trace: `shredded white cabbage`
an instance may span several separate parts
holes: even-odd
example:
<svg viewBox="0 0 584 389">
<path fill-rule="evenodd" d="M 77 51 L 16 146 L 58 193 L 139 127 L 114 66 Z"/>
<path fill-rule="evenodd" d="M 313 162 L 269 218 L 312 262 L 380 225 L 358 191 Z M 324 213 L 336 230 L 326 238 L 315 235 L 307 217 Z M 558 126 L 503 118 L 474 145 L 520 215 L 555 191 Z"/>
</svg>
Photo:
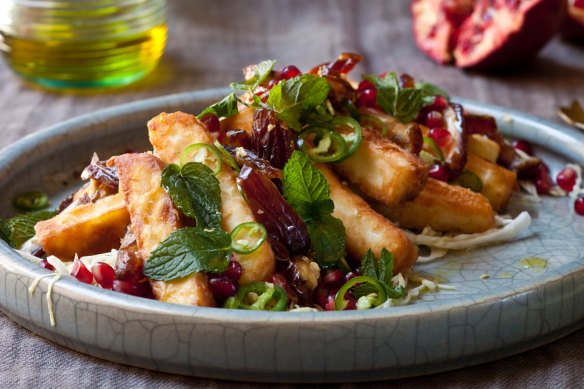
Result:
<svg viewBox="0 0 584 389">
<path fill-rule="evenodd" d="M 459 250 L 474 248 L 484 245 L 499 242 L 507 241 L 511 239 L 528 228 L 531 223 L 531 218 L 528 212 L 524 211 L 512 220 L 510 217 L 496 216 L 497 228 L 491 229 L 482 233 L 452 235 L 442 235 L 427 228 L 419 234 L 415 234 L 409 231 L 405 231 L 406 235 L 410 238 L 412 242 L 418 245 L 424 245 L 433 248 Z"/>
<path fill-rule="evenodd" d="M 398 299 L 389 299 L 383 304 L 375 308 L 388 308 L 396 306 L 408 305 L 422 294 L 428 292 L 434 292 L 440 290 L 455 290 L 456 288 L 451 285 L 442 284 L 432 281 L 414 273 L 410 273 L 406 280 L 401 273 L 392 279 L 395 286 L 397 281 L 398 286 L 406 287 L 409 282 L 419 283 L 419 286 L 407 290 L 407 294 L 404 298 Z"/>
<path fill-rule="evenodd" d="M 432 247 L 428 246 L 429 250 L 430 248 L 430 253 L 427 255 L 419 255 L 417 261 L 418 262 L 422 263 L 427 262 L 440 258 L 444 256 L 448 253 L 449 250 L 444 248 Z"/>
<path fill-rule="evenodd" d="M 309 307 L 305 307 L 295 306 L 294 308 L 289 310 L 289 312 L 318 312 L 319 310 L 315 308 Z"/>
<path fill-rule="evenodd" d="M 56 327 L 56 324 L 53 305 L 52 300 L 52 291 L 55 284 L 61 277 L 61 275 L 57 274 L 49 284 L 47 291 L 46 298 L 48 308 L 49 316 L 50 323 L 52 327 Z"/>
</svg>

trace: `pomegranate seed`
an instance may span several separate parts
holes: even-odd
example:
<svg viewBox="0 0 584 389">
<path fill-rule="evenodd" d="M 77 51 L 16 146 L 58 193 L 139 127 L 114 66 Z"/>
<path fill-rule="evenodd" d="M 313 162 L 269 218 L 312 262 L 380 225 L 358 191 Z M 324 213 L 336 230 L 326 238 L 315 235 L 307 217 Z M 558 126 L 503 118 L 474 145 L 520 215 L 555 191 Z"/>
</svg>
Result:
<svg viewBox="0 0 584 389">
<path fill-rule="evenodd" d="M 329 294 L 326 301 L 324 308 L 327 311 L 334 311 L 335 309 L 335 295 L 333 294 L 334 295 Z"/>
<path fill-rule="evenodd" d="M 221 132 L 221 129 L 219 120 L 217 116 L 211 113 L 208 113 L 201 118 L 201 121 L 207 128 L 211 133 L 217 133 Z"/>
<path fill-rule="evenodd" d="M 361 107 L 362 106 L 370 108 L 377 108 L 377 101 L 376 99 L 377 93 L 376 89 L 366 89 L 357 93 L 357 106 Z"/>
<path fill-rule="evenodd" d="M 447 182 L 449 179 L 450 174 L 449 169 L 447 165 L 435 164 L 430 168 L 429 173 L 430 177 L 431 177 L 438 180 Z"/>
<path fill-rule="evenodd" d="M 355 298 L 352 294 L 347 294 L 345 297 L 347 301 L 347 305 L 344 310 L 356 310 L 357 306 L 356 307 L 356 302 L 357 302 Z"/>
<path fill-rule="evenodd" d="M 102 262 L 98 262 L 92 267 L 91 271 L 96 281 L 102 288 L 107 289 L 112 289 L 114 281 L 115 275 L 115 271 L 111 266 L 106 263 Z"/>
<path fill-rule="evenodd" d="M 49 263 L 46 259 L 42 259 L 39 263 L 39 266 L 46 269 L 50 271 L 54 271 L 55 270 L 54 266 Z"/>
<path fill-rule="evenodd" d="M 149 284 L 146 282 L 138 282 L 119 280 L 113 280 L 113 290 L 118 292 L 135 296 L 144 297 L 148 297 L 151 293 Z"/>
<path fill-rule="evenodd" d="M 440 112 L 436 111 L 432 111 L 427 114 L 425 121 L 425 125 L 430 128 L 440 127 L 444 127 L 445 123 L 444 122 L 443 116 Z"/>
<path fill-rule="evenodd" d="M 341 270 L 337 269 L 329 272 L 323 277 L 323 285 L 328 286 L 341 286 L 345 281 L 345 276 Z"/>
<path fill-rule="evenodd" d="M 93 281 L 93 275 L 87 268 L 79 259 L 75 259 L 71 273 L 71 275 L 78 279 L 80 281 L 84 283 L 91 284 Z"/>
<path fill-rule="evenodd" d="M 268 282 L 270 282 L 276 285 L 281 287 L 285 290 L 287 294 L 289 299 L 292 301 L 298 301 L 298 296 L 294 290 L 289 283 L 285 276 L 281 274 L 273 274 L 268 280 Z"/>
<path fill-rule="evenodd" d="M 302 73 L 297 67 L 293 65 L 288 65 L 290 66 L 287 66 L 281 70 L 281 78 L 288 80 L 289 79 L 303 75 L 302 74 Z"/>
<path fill-rule="evenodd" d="M 576 199 L 574 205 L 575 212 L 579 215 L 584 216 L 584 197 L 580 197 Z"/>
<path fill-rule="evenodd" d="M 288 282 L 283 274 L 275 273 L 268 279 L 268 281 L 277 285 L 280 286 L 285 289 L 288 288 Z"/>
<path fill-rule="evenodd" d="M 445 110 L 448 107 L 449 103 L 447 98 L 443 96 L 439 95 L 435 96 L 435 99 L 431 106 L 434 110 L 441 112 Z"/>
<path fill-rule="evenodd" d="M 584 0 L 574 0 L 573 4 L 572 5 L 577 8 L 584 8 Z"/>
<path fill-rule="evenodd" d="M 373 83 L 367 80 L 364 80 L 360 82 L 358 86 L 358 91 L 362 91 L 371 89 L 375 89 L 375 87 Z"/>
<path fill-rule="evenodd" d="M 239 280 L 242 274 L 242 268 L 238 261 L 232 259 L 229 263 L 226 269 L 223 274 L 225 276 L 235 281 Z"/>
<path fill-rule="evenodd" d="M 318 288 L 315 293 L 315 300 L 316 304 L 325 309 L 328 301 L 329 291 L 328 289 L 324 288 Z"/>
<path fill-rule="evenodd" d="M 356 300 L 353 295 L 349 292 L 347 292 L 344 297 L 347 302 L 347 306 L 342 310 L 355 310 L 356 308 Z M 335 299 L 336 293 L 331 293 L 328 297 L 325 308 L 325 310 L 330 311 L 334 311 L 335 309 Z"/>
<path fill-rule="evenodd" d="M 549 193 L 553 186 L 553 182 L 550 177 L 546 174 L 541 174 L 535 181 L 535 185 L 538 194 L 549 194 Z"/>
<path fill-rule="evenodd" d="M 533 150 L 531 144 L 524 140 L 521 139 L 517 140 L 512 143 L 513 147 L 524 152 L 529 155 L 532 155 Z"/>
<path fill-rule="evenodd" d="M 221 277 L 213 278 L 209 279 L 209 287 L 213 295 L 218 302 L 223 302 L 229 297 L 233 296 L 237 292 L 238 288 L 234 280 L 227 277 L 223 276 Z"/>
<path fill-rule="evenodd" d="M 267 86 L 267 89 L 270 90 L 280 82 L 280 80 L 275 79 L 271 79 L 273 80 L 270 80 Z"/>
<path fill-rule="evenodd" d="M 577 178 L 577 174 L 575 170 L 567 167 L 560 171 L 557 176 L 556 179 L 558 186 L 567 192 L 571 192 L 574 187 Z"/>
<path fill-rule="evenodd" d="M 549 168 L 546 164 L 542 162 L 538 166 L 536 170 L 536 174 L 534 183 L 536 187 L 538 194 L 548 194 L 554 185 L 554 184 L 550 176 Z"/>
<path fill-rule="evenodd" d="M 351 272 L 350 272 L 345 275 L 345 282 L 347 282 L 352 279 L 358 276 L 358 274 Z"/>
<path fill-rule="evenodd" d="M 432 128 L 429 133 L 430 138 L 432 138 L 436 143 L 439 147 L 444 147 L 448 142 L 450 140 L 451 134 L 447 129 L 440 127 L 435 127 L 437 128 Z"/>
</svg>

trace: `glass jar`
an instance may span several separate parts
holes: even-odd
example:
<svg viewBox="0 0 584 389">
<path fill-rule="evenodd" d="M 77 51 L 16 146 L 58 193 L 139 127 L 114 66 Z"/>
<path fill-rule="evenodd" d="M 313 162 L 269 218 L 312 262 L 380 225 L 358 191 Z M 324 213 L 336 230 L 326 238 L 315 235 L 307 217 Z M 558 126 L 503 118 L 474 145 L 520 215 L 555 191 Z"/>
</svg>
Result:
<svg viewBox="0 0 584 389">
<path fill-rule="evenodd" d="M 164 51 L 167 33 L 165 0 L 0 0 L 0 49 L 5 60 L 13 70 L 24 78 L 49 89 L 78 89 L 115 87 L 129 84 L 143 77 L 155 68 Z"/>
</svg>

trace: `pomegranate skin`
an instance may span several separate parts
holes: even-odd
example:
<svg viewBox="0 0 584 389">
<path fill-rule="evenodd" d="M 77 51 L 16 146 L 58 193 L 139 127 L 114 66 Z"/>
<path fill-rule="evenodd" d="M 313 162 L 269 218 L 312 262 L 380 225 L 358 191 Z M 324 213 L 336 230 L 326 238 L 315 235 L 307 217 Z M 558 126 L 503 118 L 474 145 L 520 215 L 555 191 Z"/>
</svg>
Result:
<svg viewBox="0 0 584 389">
<path fill-rule="evenodd" d="M 566 10 L 566 0 L 538 0 L 528 4 L 521 3 L 519 10 L 511 11 L 513 23 L 505 23 L 497 14 L 493 14 L 493 22 L 485 27 L 483 37 L 473 43 L 477 24 L 473 23 L 483 14 L 482 10 L 488 8 L 489 0 L 479 0 L 477 4 L 473 15 L 465 20 L 459 29 L 457 42 L 454 52 L 456 66 L 469 70 L 503 70 L 520 66 L 536 55 L 551 39 L 559 29 L 564 18 Z M 483 38 L 487 33 L 491 33 L 491 40 Z"/>
<path fill-rule="evenodd" d="M 413 18 L 412 28 L 416 43 L 420 50 L 433 60 L 441 64 L 447 64 L 453 62 L 453 58 L 452 53 L 456 39 L 456 31 L 461 23 L 471 14 L 474 6 L 474 0 L 413 0 L 410 8 Z M 456 12 L 448 11 L 456 7 Z M 451 17 L 454 13 L 457 17 Z"/>
<path fill-rule="evenodd" d="M 562 26 L 561 33 L 563 39 L 579 44 L 584 45 L 584 2 L 577 0 L 568 0 L 568 10 L 567 15 Z"/>
</svg>

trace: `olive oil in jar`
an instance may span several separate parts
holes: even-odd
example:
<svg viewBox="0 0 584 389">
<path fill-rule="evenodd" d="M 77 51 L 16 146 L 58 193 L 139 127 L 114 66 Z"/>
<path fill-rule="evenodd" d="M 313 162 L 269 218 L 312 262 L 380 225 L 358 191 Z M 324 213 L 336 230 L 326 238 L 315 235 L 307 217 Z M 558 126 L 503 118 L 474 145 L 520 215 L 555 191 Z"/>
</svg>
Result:
<svg viewBox="0 0 584 389">
<path fill-rule="evenodd" d="M 165 0 L 116 0 L 62 1 L 55 3 L 44 0 L 7 0 L 13 3 L 12 8 L 0 4 L 0 48 L 6 61 L 13 70 L 26 79 L 49 89 L 67 90 L 72 89 L 91 89 L 126 85 L 143 77 L 154 69 L 163 53 L 167 36 Z"/>
</svg>

